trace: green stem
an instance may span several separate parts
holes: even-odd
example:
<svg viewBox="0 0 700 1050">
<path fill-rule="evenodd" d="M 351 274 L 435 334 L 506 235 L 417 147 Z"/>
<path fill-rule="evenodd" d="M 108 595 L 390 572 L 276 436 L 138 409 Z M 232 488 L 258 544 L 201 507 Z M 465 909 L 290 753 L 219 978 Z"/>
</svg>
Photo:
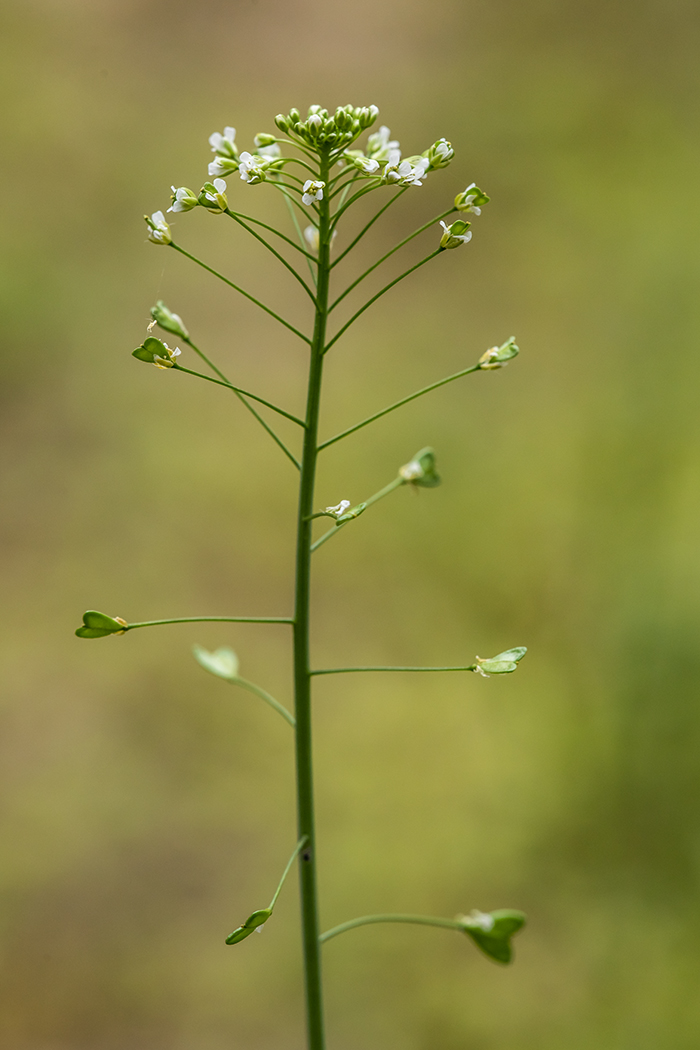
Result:
<svg viewBox="0 0 700 1050">
<path fill-rule="evenodd" d="M 124 628 L 124 632 L 138 628 L 163 625 L 186 623 L 213 622 L 247 623 L 294 624 L 293 618 L 249 617 L 227 617 L 206 616 L 202 617 L 193 617 L 162 619 L 151 621 L 146 621 L 127 624 Z"/>
<path fill-rule="evenodd" d="M 328 198 L 320 201 L 319 224 L 318 279 L 314 328 L 311 344 L 305 429 L 299 491 L 296 560 L 294 651 L 295 711 L 297 725 L 295 733 L 296 757 L 298 835 L 307 839 L 300 864 L 301 917 L 304 959 L 306 1012 L 309 1050 L 324 1050 L 324 1039 L 318 908 L 313 781 L 311 704 L 311 684 L 309 652 L 310 565 L 313 504 L 317 453 L 317 436 L 328 303 L 329 281 L 330 219 Z M 322 156 L 319 175 L 321 181 L 328 181 L 329 159 Z"/>
<path fill-rule="evenodd" d="M 464 923 L 459 920 L 451 920 L 438 917 L 406 914 L 379 914 L 360 917 L 341 924 L 323 933 L 320 938 L 320 942 L 323 943 L 349 930 L 365 925 L 380 923 L 397 923 L 425 925 L 446 928 L 464 932 Z"/>
<path fill-rule="evenodd" d="M 452 213 L 456 209 L 452 208 L 426 223 L 401 241 L 372 265 L 345 289 L 331 305 L 329 311 L 330 312 L 360 283 L 381 264 L 402 247 L 408 243 L 417 236 Z M 394 197 L 389 203 L 393 203 Z"/>
<path fill-rule="evenodd" d="M 398 401 L 322 443 L 317 447 L 320 451 L 398 408 L 421 396 L 450 382 L 466 375 L 480 370 L 481 366 L 478 364 L 462 370 L 425 387 L 418 391 Z"/>
<path fill-rule="evenodd" d="M 309 338 L 276 313 L 253 296 L 212 268 L 172 241 L 170 246 L 218 278 L 248 299 L 274 318 L 304 341 L 310 343 Z"/>
<path fill-rule="evenodd" d="M 235 221 L 267 248 L 285 267 L 294 277 L 304 289 L 315 305 L 315 298 L 313 293 L 301 276 L 297 272 L 294 268 L 276 249 L 259 234 L 249 226 L 235 213 L 228 209 L 225 213 Z"/>
<path fill-rule="evenodd" d="M 277 900 L 285 881 L 294 861 L 307 841 L 306 836 L 300 839 L 285 868 L 277 888 L 269 905 L 269 911 L 273 910 Z"/>
<path fill-rule="evenodd" d="M 236 677 L 235 679 L 231 679 L 231 683 L 239 686 L 249 691 L 260 698 L 280 714 L 293 728 L 296 724 L 294 716 L 280 703 L 268 693 L 260 687 L 251 682 L 240 677 Z"/>
<path fill-rule="evenodd" d="M 377 179 L 370 179 L 372 184 L 367 186 L 360 190 L 348 199 L 335 213 L 333 217 L 333 227 L 335 227 L 342 214 L 356 201 L 368 193 L 376 189 L 381 185 L 381 181 Z"/>
<path fill-rule="evenodd" d="M 365 672 L 432 672 L 473 671 L 477 670 L 478 664 L 464 666 L 363 666 L 340 668 L 313 670 L 309 673 L 313 676 L 344 673 Z"/>
<path fill-rule="evenodd" d="M 399 476 L 386 486 L 365 501 L 365 507 L 368 507 L 386 496 L 399 487 L 407 483 L 403 478 Z M 334 528 L 329 530 L 320 537 L 317 541 L 312 544 L 311 549 L 312 553 L 336 534 L 350 522 L 338 523 Z"/>
<path fill-rule="evenodd" d="M 328 343 L 325 348 L 324 353 L 328 351 L 332 346 L 344 333 L 361 315 L 367 309 L 379 298 L 398 283 L 421 266 L 446 250 L 440 247 L 434 251 L 404 272 L 388 284 L 368 300 L 341 328 Z"/>
<path fill-rule="evenodd" d="M 264 405 L 279 414 L 303 427 L 305 425 L 303 421 L 275 405 L 250 392 L 237 387 L 227 381 L 214 378 L 184 367 L 175 363 L 172 370 L 180 371 L 201 378 L 205 380 L 225 387 L 237 393 L 250 398 Z"/>
<path fill-rule="evenodd" d="M 251 222 L 262 227 L 275 234 L 287 243 L 297 251 L 304 255 L 309 261 L 316 262 L 315 257 L 305 249 L 303 237 L 301 239 L 301 247 L 295 243 L 292 239 L 279 231 L 274 227 L 254 217 L 241 213 L 230 213 L 247 222 Z M 293 219 L 298 233 L 301 233 L 297 225 L 296 217 L 294 214 Z M 291 208 L 289 201 L 287 205 Z"/>
<path fill-rule="evenodd" d="M 403 187 L 384 205 L 366 225 L 345 250 L 334 261 L 331 265 L 331 268 L 335 267 L 355 246 L 359 241 L 368 231 L 371 227 L 380 217 L 402 194 L 406 192 L 407 187 Z"/>
</svg>

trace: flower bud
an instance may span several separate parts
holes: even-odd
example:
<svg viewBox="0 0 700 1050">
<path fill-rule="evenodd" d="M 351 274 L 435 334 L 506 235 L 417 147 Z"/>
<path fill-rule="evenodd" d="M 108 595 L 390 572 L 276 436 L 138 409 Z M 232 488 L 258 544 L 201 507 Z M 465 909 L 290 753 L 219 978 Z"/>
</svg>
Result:
<svg viewBox="0 0 700 1050">
<path fill-rule="evenodd" d="M 289 122 L 287 118 L 283 114 L 279 114 L 274 117 L 274 122 L 281 131 L 286 134 L 289 128 Z"/>
<path fill-rule="evenodd" d="M 462 212 L 472 212 L 477 215 L 481 215 L 481 207 L 490 201 L 490 197 L 483 192 L 475 183 L 473 183 L 455 197 L 454 204 L 456 210 Z"/>
<path fill-rule="evenodd" d="M 198 206 L 198 200 L 193 191 L 186 187 L 179 187 L 171 186 L 172 196 L 171 195 L 172 205 L 167 210 L 175 213 L 188 211 Z"/>
<path fill-rule="evenodd" d="M 308 117 L 314 116 L 318 115 L 322 113 L 322 107 L 318 104 L 314 104 L 308 107 Z"/>
<path fill-rule="evenodd" d="M 421 487 L 435 487 L 442 481 L 435 468 L 435 455 L 432 448 L 426 447 L 418 452 L 411 461 L 399 469 L 399 476 L 406 482 Z"/>
<path fill-rule="evenodd" d="M 150 218 L 145 215 L 144 218 L 149 228 L 148 237 L 151 242 L 158 244 L 169 245 L 172 241 L 171 231 L 162 211 L 156 211 Z"/>
<path fill-rule="evenodd" d="M 255 931 L 263 926 L 271 916 L 272 912 L 269 908 L 257 911 L 251 914 L 245 922 L 235 930 L 226 938 L 225 943 L 231 945 L 239 942 L 247 937 Z"/>
<path fill-rule="evenodd" d="M 257 133 L 254 138 L 254 143 L 256 147 L 270 146 L 276 143 L 277 139 L 275 135 L 268 133 Z"/>
<path fill-rule="evenodd" d="M 451 161 L 454 155 L 454 150 L 449 142 L 445 138 L 441 138 L 434 143 L 428 150 L 424 152 L 423 156 L 429 160 L 430 170 L 434 170 L 447 167 Z"/>
<path fill-rule="evenodd" d="M 214 178 L 227 177 L 239 169 L 239 160 L 221 156 L 217 156 L 208 166 L 208 174 Z"/>
<path fill-rule="evenodd" d="M 75 631 L 76 636 L 83 638 L 96 638 L 103 637 L 113 634 L 123 634 L 128 626 L 127 622 L 119 617 L 111 617 L 98 611 L 90 610 L 83 613 L 83 625 Z"/>
<path fill-rule="evenodd" d="M 162 300 L 158 300 L 155 306 L 151 308 L 150 312 L 153 319 L 159 327 L 185 339 L 189 338 L 189 334 L 180 316 L 170 311 Z"/>
<path fill-rule="evenodd" d="M 469 230 L 470 222 L 462 220 L 456 220 L 449 227 L 441 220 L 440 224 L 445 229 L 440 241 L 440 247 L 444 249 L 454 249 L 469 241 L 473 233 Z"/>
<path fill-rule="evenodd" d="M 292 108 L 289 112 L 288 119 L 292 124 L 296 124 L 300 119 L 300 113 L 298 109 Z"/>
<path fill-rule="evenodd" d="M 499 347 L 494 347 L 486 351 L 479 360 L 479 366 L 481 370 L 490 370 L 504 367 L 507 362 L 519 353 L 519 348 L 515 342 L 515 337 L 510 337 L 506 342 Z"/>
</svg>

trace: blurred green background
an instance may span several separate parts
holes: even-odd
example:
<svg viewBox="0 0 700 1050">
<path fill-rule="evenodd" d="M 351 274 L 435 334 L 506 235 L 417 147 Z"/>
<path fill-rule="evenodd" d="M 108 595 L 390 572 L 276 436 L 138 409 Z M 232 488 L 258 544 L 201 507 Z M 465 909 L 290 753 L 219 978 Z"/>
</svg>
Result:
<svg viewBox="0 0 700 1050">
<path fill-rule="evenodd" d="M 218 388 L 146 367 L 131 359 L 158 296 L 183 316 L 195 339 L 242 385 L 300 411 L 306 357 L 294 337 L 173 252 L 146 243 L 142 214 L 167 206 L 170 184 L 202 185 L 212 131 L 235 124 L 242 148 L 292 105 L 375 104 L 408 154 L 446 135 L 457 148 L 454 162 L 388 212 L 345 271 L 350 276 L 477 180 L 492 196 L 468 247 L 445 255 L 382 299 L 328 358 L 324 436 L 467 364 L 514 333 L 523 351 L 507 370 L 472 376 L 420 400 L 323 454 L 318 505 L 371 495 L 423 444 L 435 446 L 445 483 L 437 491 L 393 495 L 316 556 L 315 663 L 461 663 L 521 643 L 531 650 L 514 677 L 365 675 L 318 680 L 315 709 L 323 927 L 369 911 L 455 912 L 511 906 L 530 914 L 512 969 L 495 967 L 460 936 L 418 927 L 374 927 L 352 932 L 324 949 L 331 1050 L 690 1050 L 700 1043 L 700 817 L 698 386 L 698 6 L 686 0 L 497 0 L 324 3 L 5 0 L 2 9 L 2 511 L 2 991 L 0 1042 L 10 1050 L 302 1050 L 303 1030 L 296 888 L 292 879 L 263 935 L 226 949 L 222 938 L 254 908 L 265 906 L 294 842 L 293 772 L 288 726 L 252 698 L 204 674 L 189 654 L 191 643 L 234 646 L 247 676 L 290 703 L 288 628 L 189 624 L 87 643 L 72 636 L 86 607 L 134 620 L 192 614 L 286 615 L 290 611 L 295 473 L 246 413 Z M 173 227 L 183 244 L 305 325 L 309 315 L 289 277 L 233 223 L 194 212 Z M 287 224 L 276 195 L 230 180 L 231 199 L 243 209 Z M 434 245 L 432 232 L 366 287 L 375 287 Z"/>
</svg>

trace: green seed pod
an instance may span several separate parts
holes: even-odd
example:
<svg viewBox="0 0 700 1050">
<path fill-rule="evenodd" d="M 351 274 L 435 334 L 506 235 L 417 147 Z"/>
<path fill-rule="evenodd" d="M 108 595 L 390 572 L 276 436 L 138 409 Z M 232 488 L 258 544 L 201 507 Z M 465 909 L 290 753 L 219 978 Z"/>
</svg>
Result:
<svg viewBox="0 0 700 1050">
<path fill-rule="evenodd" d="M 339 517 L 336 519 L 336 526 L 354 519 L 358 517 L 363 513 L 367 506 L 367 503 L 362 503 L 351 508 Z"/>
<path fill-rule="evenodd" d="M 235 652 L 229 648 L 220 648 L 213 652 L 210 652 L 198 645 L 193 645 L 193 653 L 195 658 L 203 668 L 212 674 L 230 681 L 235 681 L 238 677 L 239 661 Z"/>
<path fill-rule="evenodd" d="M 127 622 L 119 617 L 111 617 L 96 610 L 88 610 L 83 615 L 83 625 L 75 631 L 76 636 L 83 638 L 93 638 L 104 637 L 113 634 L 123 634 L 128 626 Z"/>
<path fill-rule="evenodd" d="M 245 922 L 231 933 L 225 940 L 226 944 L 231 945 L 239 942 L 249 936 L 267 922 L 272 913 L 270 909 L 262 909 L 251 914 Z"/>
<path fill-rule="evenodd" d="M 525 914 L 517 910 L 503 909 L 487 913 L 475 911 L 469 916 L 462 917 L 464 931 L 485 954 L 496 961 L 505 964 L 512 961 L 512 948 L 509 939 L 525 924 L 526 918 Z"/>
<path fill-rule="evenodd" d="M 435 487 L 441 483 L 441 479 L 435 468 L 435 455 L 432 448 L 426 447 L 418 452 L 411 461 L 400 468 L 398 473 L 403 480 L 411 484 L 422 487 Z"/>
</svg>

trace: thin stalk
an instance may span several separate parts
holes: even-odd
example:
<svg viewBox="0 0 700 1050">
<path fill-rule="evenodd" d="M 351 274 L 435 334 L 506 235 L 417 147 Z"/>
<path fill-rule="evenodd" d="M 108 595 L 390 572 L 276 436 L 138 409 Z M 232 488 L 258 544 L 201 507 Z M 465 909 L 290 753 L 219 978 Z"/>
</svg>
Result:
<svg viewBox="0 0 700 1050">
<path fill-rule="evenodd" d="M 173 618 L 139 622 L 127 624 L 123 629 L 124 633 L 133 629 L 153 626 L 186 623 L 213 622 L 248 623 L 283 624 L 294 624 L 294 618 L 266 617 L 233 617 L 206 616 L 198 617 Z"/>
<path fill-rule="evenodd" d="M 398 401 L 322 443 L 318 447 L 319 451 L 329 446 L 389 413 L 430 391 L 473 372 L 480 370 L 480 365 L 478 364 L 462 370 L 425 387 L 418 391 Z"/>
<path fill-rule="evenodd" d="M 360 190 L 347 200 L 335 213 L 333 217 L 333 228 L 341 216 L 355 201 L 359 199 L 367 193 L 379 188 L 381 184 L 380 180 L 374 179 L 370 180 L 373 184 L 366 187 Z"/>
<path fill-rule="evenodd" d="M 334 261 L 331 265 L 331 268 L 335 267 L 355 246 L 359 241 L 368 231 L 371 227 L 380 217 L 402 194 L 406 192 L 407 187 L 403 187 L 384 205 L 366 225 L 345 250 Z"/>
<path fill-rule="evenodd" d="M 399 487 L 407 483 L 403 478 L 399 476 L 364 502 L 366 507 L 368 507 L 386 496 Z M 350 522 L 340 522 L 333 528 L 324 533 L 311 547 L 312 553 L 336 534 Z"/>
<path fill-rule="evenodd" d="M 237 215 L 228 209 L 225 213 L 245 229 L 270 251 L 286 268 L 302 286 L 315 305 L 315 298 L 312 291 L 290 263 L 268 242 L 259 234 L 249 226 Z"/>
<path fill-rule="evenodd" d="M 284 194 L 285 203 L 301 244 L 306 244 L 305 239 L 292 203 L 287 194 Z M 317 287 L 318 282 L 317 269 L 313 268 L 318 266 L 316 257 L 302 248 L 299 249 L 306 257 L 307 264 L 315 287 Z"/>
<path fill-rule="evenodd" d="M 231 683 L 239 686 L 249 691 L 264 701 L 282 716 L 293 728 L 296 724 L 294 716 L 280 703 L 268 693 L 260 687 L 251 682 L 240 677 L 236 677 L 235 679 L 231 679 Z"/>
<path fill-rule="evenodd" d="M 381 264 L 402 247 L 408 243 L 417 236 L 452 213 L 456 209 L 452 208 L 426 223 L 401 241 L 372 265 L 345 289 L 331 305 L 329 312 L 333 310 L 350 292 Z"/>
<path fill-rule="evenodd" d="M 320 942 L 323 943 L 349 930 L 365 925 L 380 923 L 394 923 L 426 925 L 451 929 L 464 932 L 465 928 L 463 921 L 446 919 L 439 917 L 405 914 L 380 914 L 360 917 L 339 925 L 325 932 L 320 938 Z"/>
<path fill-rule="evenodd" d="M 306 837 L 308 844 L 301 855 L 300 870 L 301 917 L 304 961 L 306 1012 L 309 1050 L 324 1050 L 324 1039 L 318 907 L 314 807 L 309 636 L 311 537 L 314 490 L 317 454 L 317 438 L 329 288 L 330 217 L 328 199 L 320 201 L 319 222 L 318 280 L 314 329 L 311 344 L 306 417 L 299 491 L 296 558 L 294 648 L 295 726 L 298 833 L 300 838 Z M 321 157 L 319 177 L 321 181 L 328 181 L 329 166 L 328 157 Z"/>
<path fill-rule="evenodd" d="M 287 243 L 297 251 L 304 255 L 309 260 L 315 262 L 315 257 L 304 248 L 304 241 L 302 236 L 301 241 L 301 247 L 295 243 L 292 239 L 279 231 L 274 227 L 256 218 L 238 212 L 234 214 L 244 220 L 260 226 L 275 234 Z M 293 220 L 296 227 L 296 215 Z M 297 232 L 300 232 L 297 226 Z"/>
<path fill-rule="evenodd" d="M 280 893 L 294 861 L 306 843 L 306 837 L 302 837 L 299 841 L 286 866 L 277 888 L 269 905 L 269 911 L 273 910 Z"/>
<path fill-rule="evenodd" d="M 292 204 L 304 215 L 308 222 L 315 226 L 320 225 L 310 215 L 311 209 L 301 203 L 295 196 L 290 194 L 284 184 L 270 181 L 270 184 L 279 190 L 289 201 Z"/>
<path fill-rule="evenodd" d="M 293 464 L 299 469 L 300 465 L 296 458 L 286 445 L 247 400 L 243 392 L 239 390 L 228 381 L 224 375 L 204 353 L 191 341 L 187 336 L 184 340 L 220 378 L 221 384 L 231 389 L 236 396 L 271 437 Z M 175 363 L 173 369 L 185 372 L 213 382 L 218 382 L 200 373 L 195 372 Z M 285 412 L 274 407 L 271 403 L 263 402 L 264 404 L 286 416 Z M 290 416 L 290 418 L 302 425 L 302 421 Z M 249 395 L 257 400 L 261 400 L 253 395 Z"/>
<path fill-rule="evenodd" d="M 303 427 L 305 425 L 302 420 L 260 397 L 247 391 L 237 387 L 226 381 L 217 379 L 189 369 L 175 363 L 172 370 L 180 371 L 201 378 L 205 380 L 225 387 L 240 394 L 250 398 L 264 405 L 279 414 Z"/>
<path fill-rule="evenodd" d="M 235 284 L 201 260 L 197 258 L 175 243 L 171 241 L 170 246 L 212 274 L 220 279 L 229 286 L 257 305 L 304 341 L 310 344 L 310 339 L 276 313 L 270 308 L 266 306 L 253 296 Z"/>
<path fill-rule="evenodd" d="M 438 248 L 392 281 L 373 296 L 346 322 L 325 347 L 324 353 L 328 351 L 331 347 L 360 316 L 367 309 L 379 298 L 403 279 L 420 267 L 446 250 L 438 246 Z"/>
<path fill-rule="evenodd" d="M 313 670 L 309 673 L 313 676 L 332 674 L 362 672 L 443 672 L 466 671 L 475 671 L 479 668 L 477 664 L 465 666 L 365 666 Z"/>
</svg>

